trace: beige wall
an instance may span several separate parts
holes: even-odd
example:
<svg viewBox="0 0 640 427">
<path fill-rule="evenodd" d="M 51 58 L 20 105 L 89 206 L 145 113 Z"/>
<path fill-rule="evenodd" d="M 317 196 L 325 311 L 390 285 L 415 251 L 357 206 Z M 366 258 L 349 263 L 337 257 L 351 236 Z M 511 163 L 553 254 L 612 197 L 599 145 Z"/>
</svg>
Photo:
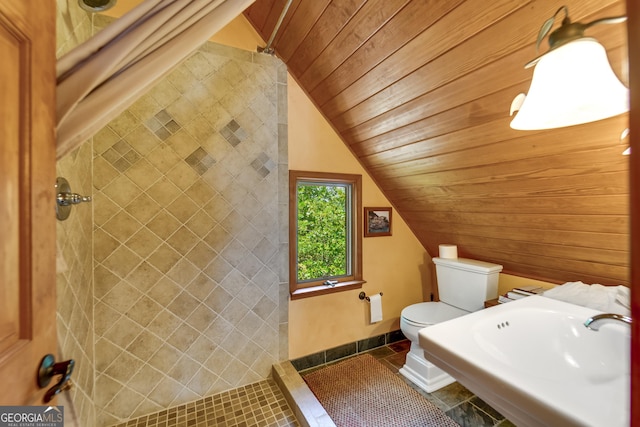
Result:
<svg viewBox="0 0 640 427">
<path fill-rule="evenodd" d="M 289 354 L 292 359 L 347 343 L 399 329 L 399 316 L 405 306 L 428 299 L 431 292 L 435 292 L 436 283 L 434 266 L 429 255 L 395 210 L 393 216 L 393 235 L 389 237 L 363 238 L 363 264 L 364 278 L 367 282 L 363 288 L 367 295 L 383 291 L 383 321 L 372 325 L 368 323 L 367 313 L 368 305 L 358 299 L 358 291 L 349 291 L 291 301 L 289 305 Z M 363 206 L 389 206 L 389 202 L 331 127 L 318 111 L 295 81 L 289 76 L 288 90 L 289 114 L 289 169 L 362 174 L 363 178 Z M 553 284 L 501 273 L 498 293 L 503 294 L 514 287 L 534 284 L 549 289 Z"/>
<path fill-rule="evenodd" d="M 408 228 L 400 216 L 393 211 L 392 236 L 363 238 L 363 277 L 367 282 L 363 288 L 367 295 L 383 292 L 383 321 L 375 324 L 368 324 L 368 304 L 358 298 L 359 290 L 349 291 L 289 301 L 289 350 L 291 359 L 361 339 L 399 329 L 399 314 L 405 306 L 422 301 L 430 292 L 432 271 L 430 257 Z M 296 83 L 289 77 L 288 89 L 289 115 L 289 169 L 361 174 L 363 178 L 363 206 L 390 206 L 388 201 L 368 175 Z"/>
</svg>

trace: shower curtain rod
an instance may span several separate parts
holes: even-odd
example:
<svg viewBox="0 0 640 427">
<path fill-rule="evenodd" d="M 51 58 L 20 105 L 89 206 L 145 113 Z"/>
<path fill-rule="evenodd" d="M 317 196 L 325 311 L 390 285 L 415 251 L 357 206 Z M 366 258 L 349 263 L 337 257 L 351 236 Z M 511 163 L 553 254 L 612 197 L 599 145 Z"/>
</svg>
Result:
<svg viewBox="0 0 640 427">
<path fill-rule="evenodd" d="M 271 46 L 273 42 L 281 24 L 293 0 L 288 0 L 284 7 L 275 26 L 269 39 L 266 46 L 262 47 L 258 46 L 257 51 L 263 53 L 274 55 L 274 50 Z"/>
</svg>

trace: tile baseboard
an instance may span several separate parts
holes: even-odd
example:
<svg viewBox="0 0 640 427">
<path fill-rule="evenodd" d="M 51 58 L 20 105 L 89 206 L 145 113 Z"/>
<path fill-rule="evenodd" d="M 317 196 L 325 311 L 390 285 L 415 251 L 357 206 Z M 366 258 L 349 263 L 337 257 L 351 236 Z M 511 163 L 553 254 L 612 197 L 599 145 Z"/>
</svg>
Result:
<svg viewBox="0 0 640 427">
<path fill-rule="evenodd" d="M 290 361 L 297 371 L 301 371 L 325 364 L 364 352 L 368 351 L 406 339 L 401 330 L 396 330 L 384 334 L 371 337 L 332 348 L 295 359 Z"/>
</svg>

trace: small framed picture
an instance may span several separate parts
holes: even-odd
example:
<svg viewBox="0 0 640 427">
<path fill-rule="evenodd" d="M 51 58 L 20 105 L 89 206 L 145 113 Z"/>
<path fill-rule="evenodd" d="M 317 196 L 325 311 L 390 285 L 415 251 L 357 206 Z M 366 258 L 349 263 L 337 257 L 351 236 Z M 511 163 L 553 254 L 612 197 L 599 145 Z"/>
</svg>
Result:
<svg viewBox="0 0 640 427">
<path fill-rule="evenodd" d="M 364 207 L 365 224 L 364 237 L 392 236 L 392 207 Z"/>
</svg>

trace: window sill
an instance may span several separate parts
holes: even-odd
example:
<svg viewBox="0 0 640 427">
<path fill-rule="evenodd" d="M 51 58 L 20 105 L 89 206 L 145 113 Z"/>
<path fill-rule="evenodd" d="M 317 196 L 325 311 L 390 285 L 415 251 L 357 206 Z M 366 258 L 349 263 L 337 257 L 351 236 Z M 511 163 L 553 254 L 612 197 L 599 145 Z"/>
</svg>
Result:
<svg viewBox="0 0 640 427">
<path fill-rule="evenodd" d="M 292 300 L 339 292 L 357 289 L 361 289 L 363 284 L 367 281 L 359 280 L 341 282 L 331 286 L 324 285 L 302 288 L 300 288 L 291 293 L 291 298 Z"/>
</svg>

